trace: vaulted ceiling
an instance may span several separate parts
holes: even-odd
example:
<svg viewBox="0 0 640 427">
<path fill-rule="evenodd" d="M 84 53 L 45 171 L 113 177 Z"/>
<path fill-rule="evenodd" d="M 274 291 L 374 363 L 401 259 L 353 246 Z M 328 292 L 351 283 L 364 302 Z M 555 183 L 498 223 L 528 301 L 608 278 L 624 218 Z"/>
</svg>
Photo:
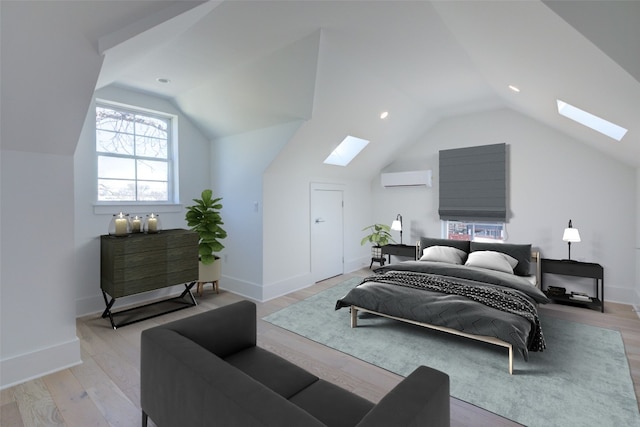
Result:
<svg viewBox="0 0 640 427">
<path fill-rule="evenodd" d="M 441 118 L 496 108 L 511 108 L 629 164 L 640 166 L 640 13 L 640 1 L 311 1 L 225 1 L 195 2 L 117 2 L 110 13 L 95 14 L 90 8 L 107 9 L 105 2 L 84 2 L 81 7 L 67 7 L 63 25 L 87 26 L 82 32 L 99 33 L 97 49 L 105 55 L 96 88 L 114 84 L 171 99 L 211 139 L 287 122 L 312 123 L 316 133 L 325 132 L 326 155 L 348 131 L 380 143 L 377 161 L 382 168 L 390 155 L 389 143 L 397 147 L 413 142 Z M 556 99 L 561 99 L 629 129 L 620 143 L 557 115 Z M 388 122 L 381 127 L 378 114 L 389 110 Z M 509 89 L 508 85 L 518 86 L 519 94 Z M 90 17 L 100 26 L 89 27 Z"/>
</svg>

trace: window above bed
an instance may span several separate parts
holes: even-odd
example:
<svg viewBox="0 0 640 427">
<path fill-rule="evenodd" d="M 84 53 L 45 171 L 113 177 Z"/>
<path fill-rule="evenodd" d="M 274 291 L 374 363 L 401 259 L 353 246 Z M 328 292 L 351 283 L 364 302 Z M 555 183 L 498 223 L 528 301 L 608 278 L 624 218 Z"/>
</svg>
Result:
<svg viewBox="0 0 640 427">
<path fill-rule="evenodd" d="M 480 242 L 504 242 L 505 230 L 505 223 L 485 222 L 461 221 L 449 221 L 442 221 L 442 229 L 443 227 L 442 237 L 452 240 L 460 240 Z"/>
<path fill-rule="evenodd" d="M 444 150 L 439 151 L 439 217 L 444 221 L 507 222 L 507 147 L 505 143 Z"/>
</svg>

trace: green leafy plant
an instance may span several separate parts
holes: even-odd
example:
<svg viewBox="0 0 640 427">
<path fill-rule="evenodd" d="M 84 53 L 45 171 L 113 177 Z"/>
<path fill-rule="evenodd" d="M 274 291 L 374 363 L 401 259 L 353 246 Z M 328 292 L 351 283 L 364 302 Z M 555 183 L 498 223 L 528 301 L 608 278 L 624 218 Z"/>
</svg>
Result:
<svg viewBox="0 0 640 427">
<path fill-rule="evenodd" d="M 365 228 L 361 231 L 369 231 L 370 233 L 361 240 L 361 245 L 363 245 L 367 242 L 371 243 L 375 246 L 382 246 L 387 245 L 390 241 L 395 243 L 395 241 L 392 237 L 390 233 L 390 226 L 385 224 L 374 224 Z"/>
<path fill-rule="evenodd" d="M 201 199 L 192 199 L 196 204 L 192 206 L 188 206 L 185 218 L 190 229 L 198 233 L 200 238 L 199 243 L 199 251 L 200 261 L 204 264 L 211 264 L 218 258 L 215 253 L 221 251 L 224 247 L 220 241 L 228 236 L 226 232 L 221 227 L 224 223 L 219 212 L 223 205 L 219 203 L 223 198 L 212 198 L 212 190 L 206 188 L 201 195 Z"/>
</svg>

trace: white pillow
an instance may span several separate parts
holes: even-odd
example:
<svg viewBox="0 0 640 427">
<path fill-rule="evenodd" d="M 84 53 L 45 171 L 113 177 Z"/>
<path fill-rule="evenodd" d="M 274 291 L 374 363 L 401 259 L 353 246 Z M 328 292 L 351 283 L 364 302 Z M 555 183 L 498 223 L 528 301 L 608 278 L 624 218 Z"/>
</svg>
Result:
<svg viewBox="0 0 640 427">
<path fill-rule="evenodd" d="M 518 260 L 504 253 L 492 251 L 475 251 L 470 253 L 466 262 L 464 265 L 500 271 L 513 274 L 513 268 L 518 264 Z"/>
<path fill-rule="evenodd" d="M 464 251 L 457 248 L 445 246 L 431 246 L 424 249 L 422 257 L 419 259 L 422 261 L 427 261 L 440 262 L 460 265 L 464 263 L 467 255 Z"/>
</svg>

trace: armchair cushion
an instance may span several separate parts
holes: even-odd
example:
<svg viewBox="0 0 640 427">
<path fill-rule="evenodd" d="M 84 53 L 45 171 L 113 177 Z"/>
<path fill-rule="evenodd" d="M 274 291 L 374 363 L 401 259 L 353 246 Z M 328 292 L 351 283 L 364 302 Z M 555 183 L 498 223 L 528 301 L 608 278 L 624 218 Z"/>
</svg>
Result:
<svg viewBox="0 0 640 427">
<path fill-rule="evenodd" d="M 325 425 L 335 427 L 353 427 L 375 406 L 370 402 L 358 396 L 324 380 L 319 380 L 291 398 L 290 401 L 319 420 Z"/>
<path fill-rule="evenodd" d="M 280 395 L 287 399 L 318 380 L 318 377 L 295 365 L 279 356 L 259 347 L 252 347 L 239 352 L 225 358 L 226 362 L 234 366 Z"/>
</svg>

